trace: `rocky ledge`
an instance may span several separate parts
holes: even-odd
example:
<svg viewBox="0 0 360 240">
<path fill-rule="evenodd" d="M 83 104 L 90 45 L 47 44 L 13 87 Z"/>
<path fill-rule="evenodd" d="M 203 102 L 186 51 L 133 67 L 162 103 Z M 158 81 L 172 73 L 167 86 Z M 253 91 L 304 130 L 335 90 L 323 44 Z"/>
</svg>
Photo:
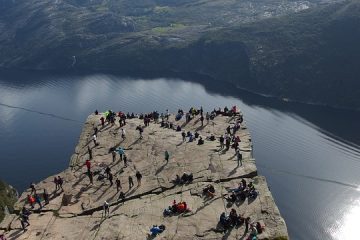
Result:
<svg viewBox="0 0 360 240">
<path fill-rule="evenodd" d="M 257 239 L 288 239 L 286 224 L 281 216 L 267 185 L 264 177 L 258 175 L 255 161 L 252 157 L 252 147 L 251 138 L 245 120 L 235 135 L 240 137 L 239 149 L 243 159 L 239 163 L 233 148 L 220 150 L 219 137 L 225 133 L 228 126 L 233 127 L 239 117 L 218 115 L 202 124 L 198 115 L 188 122 L 183 118 L 176 122 L 174 115 L 170 115 L 169 122 L 182 128 L 180 132 L 152 121 L 145 127 L 142 119 L 137 118 L 127 119 L 124 127 L 126 138 L 122 138 L 121 129 L 117 120 L 114 125 L 106 123 L 103 128 L 99 120 L 104 114 L 92 114 L 87 119 L 68 169 L 35 185 L 36 191 L 42 193 L 45 188 L 49 193 L 49 204 L 41 202 L 42 208 L 37 205 L 32 209 L 28 203 L 27 196 L 32 190 L 24 191 L 15 206 L 19 214 L 24 206 L 30 210 L 29 221 L 30 225 L 23 231 L 19 217 L 14 214 L 6 216 L 0 227 L 8 239 L 133 239 L 248 239 L 251 229 L 245 230 L 247 224 L 240 221 L 249 217 L 250 224 L 259 222 L 263 228 L 263 232 L 257 235 Z M 237 198 L 234 203 L 225 199 L 230 189 L 236 189 L 243 178 L 248 183 L 252 182 L 257 192 L 255 197 Z M 239 217 L 240 225 L 224 227 L 219 221 L 221 213 L 228 213 L 234 208 Z M 164 215 L 164 210 L 172 206 L 174 199 L 177 203 L 186 202 L 188 210 L 183 212 Z M 204 144 L 198 145 L 198 138 L 189 143 L 189 137 L 183 142 L 182 131 L 198 132 L 204 140 Z M 177 184 L 173 182 L 177 175 L 182 176 L 184 172 L 193 174 L 193 180 L 185 184 Z M 164 224 L 167 229 L 155 237 L 148 234 L 151 226 Z M 117 153 L 113 162 L 112 150 L 123 148 L 127 157 L 127 167 Z M 94 175 L 92 185 L 84 162 L 89 159 L 89 147 L 91 151 L 90 170 Z M 99 177 L 107 166 L 113 175 L 113 186 L 107 178 Z M 54 177 L 61 176 L 64 182 L 62 189 L 55 191 Z M 203 195 L 203 189 L 210 184 L 215 188 L 215 195 Z M 103 205 L 106 200 L 109 204 L 109 214 L 104 214 Z M 94 126 L 99 128 L 95 145 L 93 140 Z M 129 189 L 128 180 L 129 175 L 133 177 L 135 185 Z M 135 175 L 138 170 L 142 176 L 141 184 L 137 183 Z M 136 128 L 140 125 L 143 129 L 143 138 L 139 138 L 139 132 Z M 117 191 L 115 179 L 119 178 L 122 188 Z M 165 150 L 170 154 L 169 160 L 165 161 Z M 213 142 L 209 138 L 212 134 L 217 138 Z M 121 192 L 124 196 L 119 198 Z"/>
</svg>

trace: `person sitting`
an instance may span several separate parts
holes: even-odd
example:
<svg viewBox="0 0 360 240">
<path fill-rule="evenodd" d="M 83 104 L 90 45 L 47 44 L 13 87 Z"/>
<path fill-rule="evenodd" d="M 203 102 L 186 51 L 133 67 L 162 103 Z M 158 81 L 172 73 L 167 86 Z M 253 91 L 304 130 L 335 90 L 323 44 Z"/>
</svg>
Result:
<svg viewBox="0 0 360 240">
<path fill-rule="evenodd" d="M 190 132 L 189 141 L 189 142 L 193 142 L 194 138 L 194 137 Z"/>
<path fill-rule="evenodd" d="M 181 184 L 181 179 L 179 175 L 177 174 L 175 179 L 171 181 L 175 184 Z"/>
<path fill-rule="evenodd" d="M 195 139 L 199 137 L 199 133 L 197 132 L 196 131 L 194 135 Z"/>
<path fill-rule="evenodd" d="M 179 124 L 176 129 L 177 132 L 180 132 L 181 130 L 181 126 Z"/>
<path fill-rule="evenodd" d="M 233 203 L 235 202 L 237 198 L 235 193 L 233 191 L 230 195 L 226 194 L 225 193 L 224 197 L 228 202 Z"/>
<path fill-rule="evenodd" d="M 262 226 L 260 222 L 257 222 L 256 224 L 256 228 L 259 235 L 260 234 L 264 231 L 265 227 L 263 225 Z"/>
<path fill-rule="evenodd" d="M 164 225 L 156 226 L 158 225 L 153 225 L 153 226 L 150 230 L 151 236 L 155 236 L 161 233 L 165 230 L 165 226 Z"/>
<path fill-rule="evenodd" d="M 214 134 L 211 134 L 211 136 L 209 138 L 210 141 L 215 141 L 216 140 Z"/>
<path fill-rule="evenodd" d="M 229 215 L 230 223 L 233 226 L 235 226 L 239 224 L 239 221 L 237 213 L 235 209 L 233 208 L 232 208 Z"/>
<path fill-rule="evenodd" d="M 184 172 L 181 178 L 181 183 L 189 183 L 193 181 L 193 177 L 192 173 L 186 174 L 188 173 Z"/>
<path fill-rule="evenodd" d="M 204 143 L 204 141 L 201 136 L 198 141 L 198 145 L 203 145 Z"/>
<path fill-rule="evenodd" d="M 210 184 L 206 186 L 203 190 L 203 194 L 207 197 L 211 197 L 211 198 L 215 196 L 215 189 L 213 185 Z"/>
<path fill-rule="evenodd" d="M 221 225 L 225 228 L 223 229 L 227 229 L 231 227 L 230 223 L 230 219 L 229 218 L 224 211 L 220 216 L 220 221 L 219 221 Z"/>
</svg>

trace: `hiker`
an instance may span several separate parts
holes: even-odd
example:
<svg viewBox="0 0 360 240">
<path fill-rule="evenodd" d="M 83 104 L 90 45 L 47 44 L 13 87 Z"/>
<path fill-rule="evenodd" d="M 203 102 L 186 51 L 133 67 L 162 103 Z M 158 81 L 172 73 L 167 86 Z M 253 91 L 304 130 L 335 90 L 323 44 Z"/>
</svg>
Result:
<svg viewBox="0 0 360 240">
<path fill-rule="evenodd" d="M 121 128 L 121 136 L 124 141 L 126 137 L 126 130 L 123 128 Z"/>
<path fill-rule="evenodd" d="M 42 209 L 41 200 L 40 196 L 37 194 L 35 194 L 35 202 L 39 205 L 40 209 Z"/>
<path fill-rule="evenodd" d="M 230 129 L 231 129 L 230 125 L 226 128 L 227 134 L 231 134 Z"/>
<path fill-rule="evenodd" d="M 30 225 L 29 220 L 29 219 L 28 215 L 27 215 L 20 213 L 19 217 L 22 228 L 24 232 L 26 231 L 26 227 L 27 227 Z M 26 223 L 26 226 L 25 225 Z"/>
<path fill-rule="evenodd" d="M 46 189 L 45 188 L 43 194 L 43 198 L 44 200 L 46 205 L 49 204 L 49 195 Z"/>
<path fill-rule="evenodd" d="M 247 233 L 249 228 L 250 221 L 250 217 L 247 217 L 245 220 L 245 233 Z"/>
<path fill-rule="evenodd" d="M 36 195 L 36 191 L 35 184 L 33 183 L 30 184 L 31 193 L 29 194 L 31 194 L 35 193 Z"/>
<path fill-rule="evenodd" d="M 131 189 L 134 185 L 133 180 L 131 176 L 129 176 L 128 179 L 129 185 L 129 189 Z"/>
<path fill-rule="evenodd" d="M 120 157 L 121 162 L 123 160 L 123 156 L 125 152 L 123 148 L 121 147 L 120 147 L 117 149 L 115 150 L 119 153 Z"/>
<path fill-rule="evenodd" d="M 109 176 L 108 178 L 110 182 L 110 186 L 114 185 L 113 184 L 113 176 L 111 172 L 110 171 Z"/>
<path fill-rule="evenodd" d="M 105 170 L 106 176 L 108 179 L 111 172 L 111 170 L 109 166 L 107 166 Z"/>
<path fill-rule="evenodd" d="M 63 186 L 62 188 L 63 183 L 63 179 L 59 176 L 58 175 L 58 179 L 57 182 L 58 180 L 59 190 L 61 187 L 62 192 L 63 190 Z"/>
<path fill-rule="evenodd" d="M 240 149 L 238 149 L 237 148 L 236 153 L 238 164 L 239 167 L 241 165 L 242 167 L 242 154 L 240 153 Z"/>
<path fill-rule="evenodd" d="M 232 192 L 230 195 L 230 196 L 227 194 L 224 195 L 224 197 L 228 202 L 233 203 L 237 200 L 237 198 L 235 192 Z"/>
<path fill-rule="evenodd" d="M 209 111 L 208 113 L 207 111 L 206 116 L 207 123 L 209 123 L 210 117 Z"/>
<path fill-rule="evenodd" d="M 220 143 L 220 149 L 222 150 L 224 147 L 224 140 L 225 140 L 222 134 L 219 139 Z"/>
<path fill-rule="evenodd" d="M 136 177 L 138 185 L 139 186 L 141 186 L 141 183 L 142 175 L 138 170 L 136 173 Z"/>
<path fill-rule="evenodd" d="M 89 158 L 92 159 L 92 150 L 88 145 L 88 150 Z"/>
<path fill-rule="evenodd" d="M 170 156 L 168 151 L 166 149 L 165 154 L 165 160 L 168 162 Z"/>
<path fill-rule="evenodd" d="M 56 178 L 55 176 L 53 181 L 55 184 L 55 193 L 59 188 L 59 186 L 57 176 Z"/>
<path fill-rule="evenodd" d="M 186 140 L 186 135 L 185 131 L 182 132 L 182 137 L 184 143 Z"/>
<path fill-rule="evenodd" d="M 105 218 L 107 216 L 105 215 L 110 215 L 110 206 L 108 202 L 106 200 L 103 205 L 103 210 Z"/>
<path fill-rule="evenodd" d="M 103 116 L 100 118 L 100 119 L 102 127 L 104 127 L 105 123 L 105 120 Z"/>
<path fill-rule="evenodd" d="M 112 151 L 112 162 L 115 162 L 116 160 L 116 151 L 114 151 L 116 150 Z"/>
<path fill-rule="evenodd" d="M 200 118 L 201 123 L 201 127 L 202 125 L 203 127 L 204 117 L 202 114 Z"/>
<path fill-rule="evenodd" d="M 204 143 L 204 141 L 201 136 L 198 141 L 198 145 L 203 145 Z"/>
<path fill-rule="evenodd" d="M 91 168 L 91 163 L 89 159 L 87 159 L 85 163 L 85 164 L 87 168 L 87 172 L 89 172 Z"/>
<path fill-rule="evenodd" d="M 116 184 L 117 192 L 119 192 L 122 188 L 120 180 L 119 180 L 117 177 L 115 182 Z"/>
<path fill-rule="evenodd" d="M 96 135 L 97 137 L 98 129 L 95 125 L 94 130 L 94 135 Z"/>
<path fill-rule="evenodd" d="M 35 200 L 33 196 L 28 194 L 27 196 L 27 200 L 29 204 L 31 207 L 31 208 L 35 208 L 34 207 Z"/>
<path fill-rule="evenodd" d="M 229 150 L 231 141 L 229 136 L 228 136 L 225 141 L 226 149 L 227 150 Z"/>
<path fill-rule="evenodd" d="M 139 138 L 142 139 L 143 138 L 142 133 L 143 135 L 143 127 L 142 129 L 141 125 L 140 125 L 136 127 L 136 130 L 140 131 L 139 132 Z"/>
<path fill-rule="evenodd" d="M 93 141 L 95 146 L 97 146 L 97 137 L 94 133 L 93 137 Z"/>
<path fill-rule="evenodd" d="M 94 115 L 98 115 L 99 113 L 97 109 L 96 109 L 94 113 L 96 114 Z"/>
</svg>

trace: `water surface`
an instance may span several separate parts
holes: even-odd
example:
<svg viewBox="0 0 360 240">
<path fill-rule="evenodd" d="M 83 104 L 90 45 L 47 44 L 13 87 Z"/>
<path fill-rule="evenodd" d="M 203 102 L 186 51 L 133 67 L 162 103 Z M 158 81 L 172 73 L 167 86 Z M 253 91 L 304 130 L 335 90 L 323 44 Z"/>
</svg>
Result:
<svg viewBox="0 0 360 240">
<path fill-rule="evenodd" d="M 177 79 L 132 79 L 100 74 L 84 76 L 29 73 L 2 73 L 0 77 L 0 176 L 21 191 L 27 187 L 31 181 L 38 181 L 67 167 L 70 157 L 73 152 L 86 117 L 96 109 L 104 111 L 110 108 L 116 111 L 145 112 L 156 110 L 163 113 L 167 109 L 174 113 L 179 108 L 187 109 L 193 106 L 203 106 L 206 112 L 216 107 L 238 105 L 243 112 L 254 142 L 254 152 L 260 174 L 265 175 L 278 206 L 287 223 L 291 239 L 357 239 L 357 227 L 360 220 L 360 144 L 359 127 L 360 113 L 356 112 L 285 102 L 253 95 L 226 85 L 210 84 L 198 79 L 201 83 L 188 82 Z"/>
</svg>

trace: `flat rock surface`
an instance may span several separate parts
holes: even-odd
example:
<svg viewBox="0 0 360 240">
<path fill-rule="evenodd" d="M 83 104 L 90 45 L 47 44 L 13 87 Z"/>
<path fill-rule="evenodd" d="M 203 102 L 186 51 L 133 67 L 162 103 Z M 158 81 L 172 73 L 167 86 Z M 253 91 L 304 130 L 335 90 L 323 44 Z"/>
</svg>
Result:
<svg viewBox="0 0 360 240">
<path fill-rule="evenodd" d="M 100 115 L 89 115 L 82 131 L 79 142 L 71 159 L 69 168 L 36 184 L 37 192 L 42 193 L 45 188 L 50 194 L 50 203 L 39 209 L 36 204 L 30 217 L 30 225 L 24 234 L 20 228 L 20 221 L 11 214 L 5 220 L 8 239 L 146 239 L 150 228 L 154 224 L 166 226 L 166 230 L 155 238 L 162 239 L 242 239 L 246 239 L 245 227 L 241 226 L 225 233 L 218 227 L 219 217 L 222 212 L 229 212 L 232 207 L 244 217 L 250 217 L 252 222 L 262 221 L 266 227 L 264 232 L 259 235 L 260 239 L 272 239 L 282 236 L 287 236 L 286 226 L 275 204 L 264 177 L 258 176 L 255 161 L 251 156 L 252 143 L 250 135 L 244 122 L 236 133 L 241 138 L 240 147 L 243 158 L 242 163 L 238 164 L 234 149 L 230 148 L 228 151 L 220 150 L 218 137 L 224 133 L 227 126 L 235 125 L 236 117 L 218 116 L 208 122 L 205 119 L 203 127 L 198 116 L 188 123 L 183 120 L 175 121 L 173 114 L 168 120 L 186 131 L 198 132 L 205 141 L 204 145 L 198 145 L 196 140 L 192 142 L 182 140 L 181 132 L 161 127 L 159 123 L 152 122 L 145 128 L 142 119 L 127 119 L 127 124 L 123 127 L 126 131 L 126 139 L 121 139 L 121 130 L 118 122 L 113 126 L 109 124 L 102 128 L 100 124 Z M 237 187 L 242 177 L 254 183 L 259 195 L 254 201 L 235 202 L 231 207 L 222 196 L 230 189 Z M 114 177 L 112 187 L 108 179 L 97 180 L 99 174 L 94 176 L 94 183 L 90 184 L 86 171 L 85 161 L 89 159 L 88 146 L 92 149 L 91 170 L 95 172 L 104 172 L 105 167 L 109 166 Z M 191 211 L 176 216 L 164 217 L 163 210 L 172 204 L 173 200 L 186 202 Z M 194 179 L 192 183 L 183 185 L 175 185 L 172 181 L 177 174 L 181 176 L 184 172 L 193 173 Z M 115 147 L 124 147 L 129 166 L 125 166 L 119 155 L 113 161 L 111 151 Z M 207 200 L 202 194 L 202 188 L 211 183 L 217 192 L 213 198 Z M 125 197 L 125 201 L 119 201 L 115 181 L 116 177 L 120 180 Z M 63 190 L 55 191 L 54 176 L 60 176 L 64 179 Z M 16 206 L 19 211 L 23 206 L 30 207 L 26 202 L 26 197 L 30 190 L 22 194 Z M 104 218 L 102 208 L 104 201 L 110 202 L 110 216 Z M 97 145 L 92 141 L 94 126 L 98 126 Z M 139 125 L 144 127 L 143 138 L 139 139 L 139 132 L 135 129 Z M 141 184 L 137 183 L 135 175 L 138 170 L 143 176 Z M 134 186 L 129 189 L 128 176 L 133 178 Z M 166 162 L 164 154 L 166 149 L 170 154 L 170 159 Z M 217 137 L 213 142 L 206 138 L 213 134 Z M 70 196 L 70 201 L 65 207 L 64 199 Z"/>
</svg>

